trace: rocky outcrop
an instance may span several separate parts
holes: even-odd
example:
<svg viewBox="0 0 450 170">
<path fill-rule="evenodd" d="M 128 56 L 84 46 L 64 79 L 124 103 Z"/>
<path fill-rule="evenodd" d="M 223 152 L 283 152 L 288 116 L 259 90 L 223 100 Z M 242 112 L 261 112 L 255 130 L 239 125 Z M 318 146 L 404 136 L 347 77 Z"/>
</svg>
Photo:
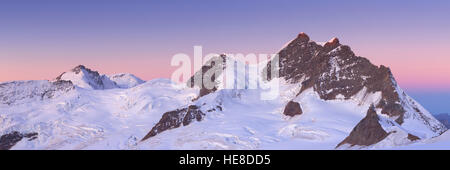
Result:
<svg viewBox="0 0 450 170">
<path fill-rule="evenodd" d="M 12 132 L 7 134 L 2 135 L 0 138 L 0 150 L 8 150 L 12 148 L 16 143 L 20 141 L 24 138 L 28 138 L 29 141 L 36 139 L 38 135 L 39 134 L 34 132 L 32 133 L 25 133 L 23 134 L 19 132 L 15 131 Z"/>
<path fill-rule="evenodd" d="M 164 113 L 161 119 L 160 120 L 143 139 L 144 140 L 145 140 L 162 132 L 166 130 L 167 130 L 180 127 L 181 125 L 185 126 L 191 123 L 193 119 L 198 120 L 196 121 L 201 121 L 204 114 L 199 108 L 198 106 L 194 105 L 190 105 L 190 106 L 186 108 L 178 109 L 177 110 Z"/>
<path fill-rule="evenodd" d="M 332 39 L 324 44 L 323 47 L 324 52 L 329 52 L 338 47 L 342 44 L 339 43 L 339 39 L 335 37 L 335 38 Z"/>
<path fill-rule="evenodd" d="M 346 137 L 343 141 L 339 143 L 336 147 L 339 147 L 344 144 L 349 144 L 352 146 L 358 145 L 361 146 L 369 146 L 379 142 L 386 138 L 389 134 L 382 127 L 379 122 L 379 118 L 375 110 L 374 106 L 372 106 L 368 109 L 366 117 L 361 120 L 353 129 L 348 137 Z"/>
<path fill-rule="evenodd" d="M 345 144 L 365 146 L 370 146 L 383 140 L 389 135 L 380 124 L 378 115 L 374 109 L 379 109 L 381 113 L 390 117 L 389 122 L 394 126 L 400 126 L 404 123 L 405 119 L 414 121 L 421 120 L 434 132 L 439 132 L 444 130 L 438 124 L 431 121 L 434 120 L 406 101 L 407 95 L 401 92 L 389 68 L 383 65 L 377 66 L 371 63 L 368 59 L 361 57 L 355 55 L 349 46 L 342 45 L 337 37 L 321 45 L 310 40 L 309 36 L 304 33 L 301 33 L 279 52 L 279 75 L 290 83 L 296 85 L 301 85 L 299 90 L 297 96 L 308 89 L 313 89 L 319 96 L 322 100 L 331 100 L 340 99 L 349 100 L 357 94 L 367 95 L 373 93 L 381 94 L 381 98 L 377 98 L 370 101 L 372 105 L 367 112 L 365 117 L 355 126 L 351 132 L 337 147 Z M 225 68 L 226 56 L 221 55 L 212 59 L 191 77 L 187 83 L 188 87 L 198 87 L 200 92 L 195 100 L 201 97 L 215 92 L 218 88 L 218 84 L 217 77 L 221 75 Z M 142 140 L 145 140 L 162 132 L 171 129 L 190 124 L 194 120 L 200 121 L 205 115 L 201 110 L 197 110 L 199 106 L 192 106 L 165 113 L 162 118 Z M 283 110 L 283 114 L 291 117 L 304 113 L 299 102 L 289 101 Z M 262 80 L 269 80 L 277 77 L 272 77 L 272 70 L 271 66 L 274 61 L 270 61 L 264 69 L 268 70 L 267 75 L 263 75 Z M 215 84 L 210 88 L 205 88 L 203 79 L 212 80 Z M 412 141 L 421 139 L 411 134 L 407 138 Z M 212 75 L 206 73 L 217 73 Z M 202 79 L 196 82 L 195 79 Z M 219 63 L 213 61 L 223 61 Z M 410 110 L 415 110 L 414 113 Z"/>
<path fill-rule="evenodd" d="M 291 117 L 298 115 L 301 115 L 303 112 L 301 108 L 299 103 L 297 103 L 299 102 L 289 101 L 287 105 L 285 106 L 283 114 Z"/>
<path fill-rule="evenodd" d="M 420 138 L 414 135 L 410 134 L 408 134 L 407 138 L 411 141 L 413 141 L 420 140 Z"/>
<path fill-rule="evenodd" d="M 431 116 L 426 116 L 418 107 L 414 101 L 412 104 L 413 105 L 412 108 L 416 114 L 422 121 L 425 125 L 429 127 L 435 132 L 439 133 L 439 135 L 445 133 L 443 132 L 447 131 L 447 127 L 438 120 L 434 118 L 434 117 L 430 115 Z M 436 124 L 437 123 L 439 124 Z"/>
<path fill-rule="evenodd" d="M 206 62 L 207 64 L 202 66 L 201 70 L 197 71 L 187 82 L 187 86 L 192 88 L 193 87 L 199 87 L 200 89 L 199 95 L 196 99 L 216 91 L 218 82 L 216 81 L 216 77 L 220 76 L 223 72 L 225 69 L 226 56 L 224 55 L 219 55 L 221 56 L 214 57 L 210 59 L 210 60 Z M 212 80 L 210 81 L 215 83 L 214 84 L 212 88 L 206 87 L 205 86 L 203 80 Z M 215 61 L 221 61 L 220 63 L 216 63 Z M 211 75 L 206 73 L 216 73 Z M 196 81 L 195 80 L 196 78 L 201 79 Z"/>
<path fill-rule="evenodd" d="M 203 119 L 206 114 L 201 110 L 199 106 L 194 105 L 190 105 L 190 106 L 172 111 L 167 112 L 163 114 L 162 118 L 160 120 L 150 131 L 141 141 L 147 140 L 147 139 L 167 130 L 173 129 L 176 128 L 181 127 L 181 125 L 186 126 L 190 124 L 194 121 L 199 121 L 203 120 Z M 207 113 L 212 112 L 218 111 L 222 111 L 222 107 L 220 106 L 216 106 L 212 108 L 206 110 Z"/>
<path fill-rule="evenodd" d="M 308 35 L 306 33 L 302 32 L 298 34 L 297 39 L 298 40 L 302 42 L 308 42 L 310 39 Z"/>
<path fill-rule="evenodd" d="M 67 92 L 74 89 L 75 88 L 71 81 L 59 80 L 58 81 L 52 82 L 52 84 L 51 88 L 45 90 L 43 94 L 41 95 L 41 99 L 49 98 L 53 98 L 56 92 L 60 91 L 61 92 Z"/>
<path fill-rule="evenodd" d="M 279 53 L 280 65 L 279 76 L 284 78 L 292 83 L 301 83 L 302 87 L 299 94 L 307 89 L 313 88 L 323 100 L 331 100 L 336 99 L 338 95 L 342 95 L 344 99 L 348 99 L 356 94 L 365 88 L 367 93 L 378 92 L 382 92 L 382 98 L 379 103 L 375 103 L 377 108 L 382 109 L 381 113 L 394 117 L 398 117 L 397 123 L 402 124 L 405 111 L 401 104 L 399 95 L 396 89 L 397 85 L 395 80 L 389 68 L 382 65 L 378 67 L 365 58 L 357 56 L 352 51 L 349 46 L 341 45 L 338 39 L 334 38 L 323 45 L 323 46 L 309 40 L 309 36 L 301 32 L 298 37 L 292 41 L 283 49 Z M 270 69 L 270 62 L 266 69 Z M 273 77 L 268 75 L 269 80 Z"/>
<path fill-rule="evenodd" d="M 65 72 L 58 76 L 55 80 L 58 81 L 63 81 L 61 80 L 69 81 L 78 86 L 84 88 L 89 88 L 97 90 L 116 88 L 119 88 L 116 83 L 110 80 L 108 76 L 104 75 L 100 75 L 99 72 L 91 70 L 83 65 L 79 65 L 74 68 L 70 71 L 69 72 Z"/>
<path fill-rule="evenodd" d="M 41 100 L 50 99 L 55 97 L 59 95 L 70 91 L 75 89 L 74 85 L 69 81 L 60 80 L 52 82 L 45 80 L 36 80 L 32 81 L 17 81 L 2 83 L 0 85 L 0 104 L 5 104 L 9 105 L 18 104 L 25 102 L 29 102 L 35 100 Z"/>
<path fill-rule="evenodd" d="M 189 106 L 190 107 L 175 110 L 164 113 L 161 119 L 142 140 L 145 140 L 167 130 L 180 127 L 183 123 L 183 125 L 188 125 L 192 120 L 193 119 L 197 119 L 195 120 L 200 121 L 202 119 L 203 113 L 199 110 L 197 106 L 193 105 Z"/>
</svg>

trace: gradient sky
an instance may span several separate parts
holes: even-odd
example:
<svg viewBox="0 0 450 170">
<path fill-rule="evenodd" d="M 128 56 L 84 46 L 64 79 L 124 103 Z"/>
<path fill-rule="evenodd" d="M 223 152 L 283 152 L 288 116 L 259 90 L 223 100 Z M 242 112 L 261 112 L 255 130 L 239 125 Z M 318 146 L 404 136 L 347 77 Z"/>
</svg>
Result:
<svg viewBox="0 0 450 170">
<path fill-rule="evenodd" d="M 284 43 L 292 39 L 300 32 L 305 32 L 315 41 L 325 41 L 337 36 L 343 44 L 350 45 L 357 55 L 368 58 L 376 65 L 382 64 L 390 67 L 400 85 L 408 91 L 450 91 L 450 52 L 450 0 L 386 0 L 368 1 L 354 0 L 350 1 L 320 0 L 309 1 L 289 0 L 164 0 L 158 1 L 112 0 L 0 0 L 0 81 L 38 79 L 51 79 L 81 63 L 102 73 L 130 72 L 146 80 L 161 77 L 169 77 L 175 68 L 170 66 L 170 58 L 177 53 L 186 53 L 193 56 L 193 45 L 202 45 L 205 53 L 276 53 Z"/>
</svg>

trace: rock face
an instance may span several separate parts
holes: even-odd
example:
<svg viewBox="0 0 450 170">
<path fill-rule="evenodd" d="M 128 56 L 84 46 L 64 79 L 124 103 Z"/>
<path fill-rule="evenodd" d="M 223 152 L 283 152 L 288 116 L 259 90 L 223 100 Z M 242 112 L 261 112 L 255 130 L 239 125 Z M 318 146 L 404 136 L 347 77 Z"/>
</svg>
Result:
<svg viewBox="0 0 450 170">
<path fill-rule="evenodd" d="M 61 91 L 66 92 L 74 89 L 74 84 L 73 86 L 72 82 L 63 80 L 59 80 L 51 83 L 52 85 L 50 89 L 45 90 L 45 91 L 41 96 L 41 98 L 52 98 L 54 95 L 56 91 Z"/>
<path fill-rule="evenodd" d="M 344 144 L 349 144 L 352 146 L 356 145 L 363 146 L 369 146 L 373 144 L 377 143 L 384 139 L 389 135 L 382 127 L 379 122 L 379 118 L 375 110 L 374 106 L 372 106 L 368 109 L 366 117 L 361 120 L 353 129 L 348 137 L 347 137 L 340 143 L 336 146 L 338 147 Z"/>
<path fill-rule="evenodd" d="M 301 83 L 302 87 L 300 93 L 309 88 L 313 88 L 318 93 L 322 99 L 327 100 L 336 99 L 338 95 L 343 95 L 344 99 L 348 99 L 356 94 L 365 88 L 367 93 L 380 91 L 382 94 L 382 99 L 376 105 L 376 107 L 382 109 L 382 113 L 394 117 L 398 117 L 397 123 L 402 124 L 405 111 L 401 104 L 398 92 L 396 91 L 397 84 L 389 68 L 382 65 L 378 67 L 365 58 L 357 56 L 352 51 L 349 46 L 341 45 L 338 39 L 334 38 L 326 43 L 322 46 L 310 40 L 306 34 L 302 33 L 292 41 L 283 49 L 279 52 L 280 64 L 280 69 L 279 76 L 284 78 L 292 83 Z"/>
<path fill-rule="evenodd" d="M 14 104 L 18 104 L 35 99 L 36 100 L 42 100 L 49 99 L 66 92 L 73 90 L 75 87 L 70 81 L 60 80 L 52 82 L 45 80 L 34 80 L 32 81 L 18 81 L 8 82 L 0 84 L 0 103 L 10 105 Z"/>
<path fill-rule="evenodd" d="M 216 77 L 221 75 L 223 72 L 225 68 L 226 56 L 224 55 L 219 55 L 221 56 L 214 57 L 210 59 L 210 60 L 206 62 L 207 64 L 202 66 L 201 70 L 197 71 L 187 82 L 187 86 L 190 87 L 199 87 L 200 89 L 199 95 L 198 95 L 197 99 L 201 97 L 216 91 L 218 82 L 216 81 Z M 210 80 L 215 83 L 213 88 L 211 88 L 205 87 L 203 82 L 204 78 L 206 80 Z M 195 81 L 196 78 L 202 79 L 199 81 Z M 222 61 L 218 63 L 214 61 Z M 207 74 L 209 73 L 217 73 L 215 74 Z"/>
<path fill-rule="evenodd" d="M 293 117 L 293 116 L 297 115 L 301 115 L 303 113 L 299 103 L 298 102 L 290 101 L 289 101 L 287 105 L 285 107 L 283 114 L 289 116 Z"/>
<path fill-rule="evenodd" d="M 326 52 L 329 52 L 334 49 L 340 46 L 339 39 L 335 37 L 335 38 L 332 39 L 324 44 L 324 49 L 322 49 Z"/>
<path fill-rule="evenodd" d="M 145 140 L 167 130 L 180 127 L 181 125 L 185 126 L 190 124 L 193 120 L 201 121 L 203 117 L 205 114 L 200 110 L 198 106 L 194 105 L 190 105 L 189 107 L 180 109 L 164 113 L 161 119 L 142 140 Z"/>
<path fill-rule="evenodd" d="M 20 141 L 24 138 L 28 138 L 29 141 L 36 139 L 38 134 L 36 133 L 27 133 L 23 134 L 19 132 L 15 131 L 12 132 L 7 134 L 2 135 L 0 138 L 0 150 L 8 150 L 12 148 L 16 143 Z"/>
</svg>

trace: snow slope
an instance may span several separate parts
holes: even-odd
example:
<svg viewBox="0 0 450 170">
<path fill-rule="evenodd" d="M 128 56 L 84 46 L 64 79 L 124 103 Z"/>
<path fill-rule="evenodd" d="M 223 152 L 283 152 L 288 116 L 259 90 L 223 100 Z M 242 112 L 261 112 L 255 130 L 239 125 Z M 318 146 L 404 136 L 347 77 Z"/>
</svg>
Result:
<svg viewBox="0 0 450 170">
<path fill-rule="evenodd" d="M 0 110 L 0 130 L 1 134 L 6 134 L 9 132 L 18 131 L 23 133 L 32 132 L 36 132 L 39 134 L 37 139 L 30 141 L 26 140 L 22 140 L 11 149 L 133 149 L 138 141 L 148 130 L 150 126 L 159 120 L 162 113 L 180 106 L 188 100 L 194 97 L 195 93 L 195 89 L 183 89 L 172 84 L 169 80 L 163 79 L 157 79 L 145 83 L 133 88 L 127 89 L 120 89 L 98 90 L 79 88 L 79 87 L 60 96 L 54 98 L 43 100 L 39 98 L 31 98 L 25 103 L 13 105 L 1 105 Z M 30 89 L 28 85 L 14 87 L 17 88 Z"/>
<path fill-rule="evenodd" d="M 203 91 L 204 96 L 198 95 L 205 89 L 195 86 L 190 88 L 184 84 L 176 84 L 167 79 L 156 79 L 146 82 L 131 74 L 102 75 L 81 65 L 62 74 L 53 81 L 16 81 L 0 83 L 0 135 L 15 134 L 37 134 L 36 138 L 24 139 L 13 145 L 11 149 L 429 149 L 450 149 L 448 130 L 424 108 L 401 89 L 390 74 L 381 74 L 380 79 L 384 84 L 367 84 L 359 90 L 359 81 L 366 83 L 370 77 L 356 75 L 350 68 L 365 61 L 351 55 L 345 57 L 337 38 L 319 47 L 302 32 L 298 38 L 287 44 L 282 50 L 290 51 L 282 61 L 285 65 L 284 77 L 274 77 L 269 81 L 258 81 L 261 77 L 249 76 L 250 71 L 234 68 L 234 66 L 260 71 L 267 66 L 266 62 L 248 65 L 238 58 L 223 56 L 227 61 L 224 65 L 225 69 L 215 80 L 216 89 Z M 369 108 L 373 108 L 372 113 L 376 119 L 377 132 L 384 131 L 387 135 L 378 141 L 369 145 L 339 144 L 353 134 L 354 130 L 367 117 Z M 314 74 L 303 74 L 297 64 L 307 66 L 312 64 L 330 66 L 318 73 L 317 86 L 312 86 L 310 79 Z M 313 55 L 312 59 L 324 58 L 320 60 L 311 60 L 306 64 L 301 62 L 298 52 L 310 46 L 312 51 L 324 48 L 328 45 L 329 49 L 323 56 Z M 297 102 L 301 107 L 302 113 L 293 117 L 282 114 L 288 102 Z M 267 95 L 268 90 L 263 87 L 279 83 L 279 89 L 270 93 L 274 98 L 269 100 L 261 96 Z M 357 89 L 352 93 L 341 89 L 349 89 L 347 81 L 355 77 L 353 89 Z M 192 117 L 182 108 L 197 108 L 196 113 L 203 113 Z M 163 128 L 157 129 L 155 134 L 142 141 L 156 126 L 162 124 Z M 356 133 L 356 138 L 372 133 L 370 127 L 361 134 Z M 321 85 L 342 80 L 341 84 L 326 87 Z M 383 67 L 368 66 L 376 70 L 389 70 Z M 376 109 L 371 105 L 377 105 L 382 101 L 387 102 Z M 312 54 L 307 51 L 299 54 L 303 57 Z M 257 82 L 257 88 L 252 88 L 250 81 Z M 402 114 L 389 114 L 400 110 Z M 367 65 L 354 68 L 365 69 Z M 351 59 L 357 62 L 347 64 Z M 311 72 L 318 71 L 313 67 Z M 329 97 L 333 92 L 337 95 Z M 336 57 L 331 54 L 341 54 Z"/>
<path fill-rule="evenodd" d="M 228 149 L 334 149 L 336 145 L 350 132 L 355 124 L 364 116 L 359 111 L 367 110 L 368 106 L 359 106 L 355 103 L 350 103 L 343 101 L 338 101 L 326 102 L 317 97 L 317 95 L 311 91 L 298 98 L 301 102 L 308 103 L 308 107 L 304 108 L 304 114 L 300 116 L 291 118 L 283 115 L 282 112 L 285 103 L 281 100 L 263 101 L 259 100 L 260 92 L 257 90 L 222 90 L 218 92 L 207 96 L 201 100 L 197 101 L 198 104 L 206 103 L 211 103 L 210 101 L 218 101 L 213 103 L 222 103 L 223 111 L 217 112 L 207 115 L 201 122 L 193 123 L 187 126 L 167 131 L 145 141 L 140 144 L 141 149 Z"/>
</svg>

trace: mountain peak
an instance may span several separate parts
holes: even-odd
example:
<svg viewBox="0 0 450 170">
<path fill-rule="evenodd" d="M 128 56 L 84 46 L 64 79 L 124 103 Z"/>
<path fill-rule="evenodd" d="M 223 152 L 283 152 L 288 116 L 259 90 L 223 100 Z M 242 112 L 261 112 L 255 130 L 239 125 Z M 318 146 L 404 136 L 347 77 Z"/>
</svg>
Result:
<svg viewBox="0 0 450 170">
<path fill-rule="evenodd" d="M 308 42 L 310 40 L 309 36 L 305 33 L 304 32 L 300 32 L 297 37 L 297 39 L 298 39 L 303 42 Z"/>
<path fill-rule="evenodd" d="M 92 70 L 83 65 L 79 65 L 75 67 L 71 70 L 72 71 L 62 73 L 62 74 L 55 79 L 58 81 L 63 80 L 70 81 L 75 85 L 82 88 L 91 89 L 107 89 L 116 88 L 117 86 L 115 82 L 111 81 L 108 77 L 104 75 L 100 75 L 99 72 L 95 71 Z"/>
<path fill-rule="evenodd" d="M 311 88 L 318 94 L 321 99 L 328 100 L 342 99 L 347 100 L 359 94 L 366 95 L 376 93 L 381 95 L 379 100 L 373 102 L 376 109 L 380 109 L 381 114 L 386 115 L 395 120 L 400 125 L 404 123 L 408 114 L 413 114 L 424 115 L 426 111 L 420 110 L 418 106 L 411 104 L 411 108 L 418 108 L 410 111 L 409 106 L 404 106 L 405 98 L 389 68 L 383 65 L 377 66 L 371 63 L 368 59 L 355 55 L 349 46 L 345 45 L 341 45 L 338 38 L 333 38 L 324 44 L 323 46 L 313 41 L 305 42 L 307 34 L 301 33 L 283 49 L 279 53 L 280 68 L 279 76 L 293 84 L 301 84 L 301 87 L 297 94 L 298 95 Z M 445 130 L 443 125 L 436 123 L 429 119 L 424 119 L 419 121 L 422 121 L 429 125 L 429 129 L 434 133 L 438 134 Z"/>
<path fill-rule="evenodd" d="M 339 39 L 337 37 L 333 37 L 332 39 L 328 41 L 325 45 L 327 44 L 332 45 L 340 44 L 339 43 Z"/>
<path fill-rule="evenodd" d="M 70 71 L 77 73 L 75 74 L 77 74 L 81 72 L 81 70 L 84 70 L 91 73 L 95 74 L 97 73 L 98 75 L 98 72 L 96 71 L 94 71 L 88 68 L 84 65 L 79 65 L 75 67 Z"/>
<path fill-rule="evenodd" d="M 56 78 L 57 81 L 65 80 L 66 81 L 71 81 L 75 85 L 82 88 L 100 90 L 104 89 L 121 88 L 130 88 L 146 82 L 132 74 L 126 73 L 117 74 L 109 75 L 100 74 L 98 71 L 92 70 L 88 68 L 84 65 L 78 65 L 69 71 L 63 73 Z"/>
<path fill-rule="evenodd" d="M 79 65 L 73 68 L 74 69 L 86 69 L 86 66 L 82 65 Z"/>
<path fill-rule="evenodd" d="M 324 44 L 325 51 L 329 52 L 330 51 L 340 46 L 341 45 L 338 38 L 335 37 L 333 38 Z"/>
</svg>

